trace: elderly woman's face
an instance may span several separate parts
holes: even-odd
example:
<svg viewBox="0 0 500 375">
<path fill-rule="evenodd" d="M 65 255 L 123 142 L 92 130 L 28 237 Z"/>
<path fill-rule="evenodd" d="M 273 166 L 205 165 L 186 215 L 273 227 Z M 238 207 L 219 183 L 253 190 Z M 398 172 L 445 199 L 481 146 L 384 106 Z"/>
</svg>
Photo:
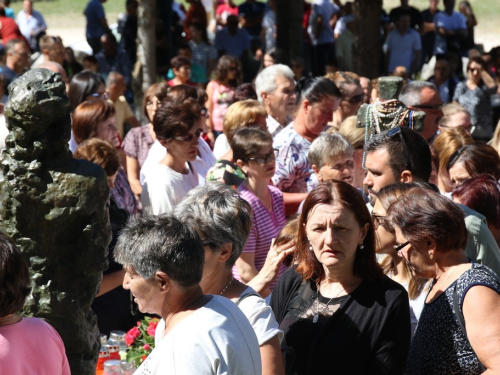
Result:
<svg viewBox="0 0 500 375">
<path fill-rule="evenodd" d="M 360 227 L 354 215 L 350 210 L 338 203 L 335 203 L 330 205 L 320 204 L 313 207 L 309 214 L 306 225 L 306 231 L 307 237 L 317 259 L 325 268 L 340 270 L 352 270 L 358 245 L 362 244 L 369 227 L 368 223 Z"/>
<path fill-rule="evenodd" d="M 425 243 L 409 243 L 398 251 L 398 255 L 403 257 L 409 266 L 414 277 L 423 278 L 433 278 L 436 276 L 435 267 L 435 262 L 431 260 Z M 402 245 L 408 242 L 408 240 L 402 233 L 401 229 L 397 226 L 395 227 L 396 241 L 396 246 Z"/>
<path fill-rule="evenodd" d="M 123 282 L 123 289 L 130 290 L 134 298 L 134 300 L 137 304 L 140 311 L 144 313 L 160 314 L 164 299 L 164 295 L 159 293 L 159 286 L 151 279 L 146 279 L 136 273 L 133 267 L 128 266 L 124 268 L 126 272 Z"/>
<path fill-rule="evenodd" d="M 342 155 L 328 162 L 320 168 L 318 178 L 320 181 L 337 180 L 343 181 L 351 185 L 355 184 L 354 183 L 354 174 L 355 164 L 354 159 L 352 155 Z"/>
</svg>

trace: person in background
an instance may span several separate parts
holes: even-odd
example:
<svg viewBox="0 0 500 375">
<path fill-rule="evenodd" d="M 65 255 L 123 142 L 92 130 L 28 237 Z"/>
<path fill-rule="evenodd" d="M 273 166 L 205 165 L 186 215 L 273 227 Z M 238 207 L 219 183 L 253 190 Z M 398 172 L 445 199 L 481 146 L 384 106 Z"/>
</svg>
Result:
<svg viewBox="0 0 500 375">
<path fill-rule="evenodd" d="M 207 121 L 208 129 L 213 132 L 213 136 L 212 143 L 222 133 L 223 127 L 223 118 L 233 100 L 234 90 L 241 84 L 242 78 L 241 65 L 238 59 L 229 55 L 225 55 L 220 58 L 215 71 L 214 78 L 209 83 L 206 90 L 208 97 L 206 105 L 209 115 Z"/>
<path fill-rule="evenodd" d="M 171 60 L 170 64 L 172 68 L 167 74 L 167 77 L 170 81 L 175 80 L 176 83 L 171 85 L 182 84 L 197 84 L 199 87 L 204 88 L 208 82 L 204 67 L 192 61 L 193 54 L 191 48 L 189 44 L 181 44 L 178 48 L 178 55 Z M 186 77 L 185 72 L 180 72 L 174 73 L 173 69 L 176 68 L 178 70 L 184 66 L 185 67 L 187 65 L 180 65 L 180 68 L 179 67 L 179 62 L 176 60 L 174 65 L 173 59 L 177 57 L 181 57 L 188 61 L 189 65 L 189 74 L 188 79 L 189 80 L 185 81 Z"/>
<path fill-rule="evenodd" d="M 335 84 L 330 80 L 322 77 L 301 80 L 297 84 L 297 114 L 294 121 L 285 128 L 274 139 L 273 148 L 280 150 L 276 162 L 276 172 L 272 179 L 273 184 L 284 193 L 284 199 L 288 214 L 296 213 L 301 202 L 305 199 L 310 188 L 314 182 L 311 176 L 314 172 L 307 158 L 307 154 L 313 140 L 320 136 L 325 129 L 328 123 L 333 118 L 333 114 L 340 104 L 341 93 Z"/>
<path fill-rule="evenodd" d="M 126 166 L 127 178 L 134 193 L 138 198 L 142 192 L 142 187 L 140 181 L 140 171 L 156 138 L 153 128 L 153 119 L 157 109 L 161 106 L 161 102 L 167 95 L 168 86 L 165 82 L 152 84 L 145 93 L 142 108 L 144 116 L 148 119 L 149 123 L 141 126 L 132 128 L 127 134 L 123 142 L 123 149 L 126 156 Z"/>
<path fill-rule="evenodd" d="M 471 120 L 475 130 L 471 133 L 474 138 L 480 140 L 490 140 L 494 131 L 493 127 L 491 103 L 491 95 L 495 94 L 497 90 L 497 85 L 495 81 L 488 72 L 486 64 L 480 56 L 470 57 L 467 67 L 468 76 L 467 80 L 458 83 L 456 87 L 453 99 L 465 108 L 472 116 Z"/>
<path fill-rule="evenodd" d="M 339 72 L 325 76 L 332 81 L 338 88 L 341 94 L 341 100 L 338 109 L 334 112 L 333 119 L 329 124 L 332 127 L 337 130 L 339 129 L 340 125 L 347 117 L 357 115 L 357 113 L 364 101 L 364 92 L 360 84 L 358 75 L 348 72 Z"/>
<path fill-rule="evenodd" d="M 60 37 L 56 37 L 47 35 L 45 35 L 40 38 L 39 45 L 41 54 L 32 64 L 32 68 L 37 68 L 40 63 L 48 61 L 53 61 L 63 66 L 65 61 L 65 51 L 64 46 Z"/>
<path fill-rule="evenodd" d="M 94 73 L 98 73 L 99 68 L 97 58 L 96 60 L 95 56 L 91 56 L 87 55 L 88 56 L 84 56 L 82 60 L 82 65 L 84 69 L 84 70 L 88 70 Z"/>
<path fill-rule="evenodd" d="M 261 35 L 262 24 L 264 15 L 266 10 L 266 4 L 255 0 L 246 0 L 238 6 L 238 12 L 239 20 L 243 29 L 247 31 L 251 39 L 259 39 Z"/>
<path fill-rule="evenodd" d="M 500 179 L 500 157 L 496 151 L 491 146 L 480 143 L 473 144 L 464 146 L 457 151 L 450 159 L 447 166 L 447 170 L 450 176 L 451 183 L 453 187 L 460 185 L 466 180 L 484 173 L 492 175 L 498 182 Z"/>
<path fill-rule="evenodd" d="M 327 374 L 334 368 L 336 372 L 344 374 L 402 374 L 410 343 L 410 313 L 407 293 L 402 286 L 386 277 L 377 263 L 375 255 L 375 232 L 369 212 L 358 190 L 343 181 L 329 181 L 319 185 L 309 193 L 302 210 L 295 246 L 294 261 L 295 265 L 281 277 L 273 291 L 270 304 L 285 335 L 283 350 L 288 346 L 293 349 L 285 352 L 286 374 Z"/>
<path fill-rule="evenodd" d="M 411 345 L 404 374 L 471 374 L 494 373 L 498 371 L 500 360 L 497 344 L 500 339 L 500 321 L 496 318 L 500 313 L 500 279 L 488 268 L 470 260 L 464 251 L 467 243 L 467 231 L 465 226 L 463 213 L 459 207 L 449 199 L 428 189 L 415 188 L 392 204 L 387 213 L 387 219 L 394 227 L 398 245 L 395 249 L 409 265 L 415 278 L 433 279 Z"/>
<path fill-rule="evenodd" d="M 445 128 L 434 140 L 433 146 L 437 153 L 438 159 L 438 171 L 437 169 L 438 186 L 441 193 L 450 193 L 453 188 L 447 168 L 449 162 L 453 155 L 462 147 L 474 143 L 473 139 L 467 131 L 462 126 L 457 128 Z"/>
<path fill-rule="evenodd" d="M 301 56 L 295 56 L 291 58 L 290 63 L 290 67 L 294 73 L 294 77 L 295 81 L 299 81 L 301 79 L 305 77 L 305 72 L 306 64 L 305 59 Z"/>
<path fill-rule="evenodd" d="M 258 99 L 264 106 L 267 112 L 267 129 L 274 138 L 281 130 L 293 121 L 293 116 L 296 106 L 296 97 L 294 75 L 292 71 L 288 66 L 280 64 L 276 64 L 265 69 L 260 72 L 255 81 L 257 95 Z"/>
<path fill-rule="evenodd" d="M 131 62 L 126 52 L 117 45 L 116 38 L 112 32 L 107 32 L 101 38 L 102 50 L 98 53 L 95 56 L 98 62 L 99 72 L 103 77 L 107 78 L 107 76 L 112 70 L 123 75 L 127 88 L 131 82 L 132 66 Z"/>
<path fill-rule="evenodd" d="M 336 40 L 335 45 L 335 51 L 339 69 L 343 71 L 354 71 L 355 67 L 354 66 L 352 49 L 356 37 L 354 33 L 355 32 L 356 20 L 353 14 L 341 18 L 345 25 L 345 29 L 339 36 Z"/>
<path fill-rule="evenodd" d="M 346 138 L 353 148 L 353 156 L 355 165 L 354 172 L 354 181 L 353 186 L 359 189 L 363 189 L 363 182 L 365 174 L 365 171 L 362 164 L 363 162 L 363 150 L 365 142 L 365 132 L 363 128 L 357 128 L 357 116 L 350 116 L 341 123 L 338 133 L 342 135 Z M 333 131 L 333 128 L 327 132 Z"/>
<path fill-rule="evenodd" d="M 422 58 L 421 65 L 428 63 L 431 58 L 434 54 L 434 46 L 436 38 L 436 27 L 434 21 L 434 16 L 439 12 L 438 5 L 440 0 L 429 0 L 429 8 L 422 11 L 423 28 L 421 33 L 422 37 Z"/>
<path fill-rule="evenodd" d="M 467 36 L 467 27 L 465 17 L 454 10 L 456 0 L 443 0 L 445 9 L 445 11 L 437 12 L 434 18 L 434 22 L 436 31 L 436 36 L 434 54 L 456 53 L 459 56 L 463 56 L 465 51 L 465 40 Z"/>
<path fill-rule="evenodd" d="M 111 71 L 108 75 L 106 83 L 106 91 L 108 95 L 108 100 L 113 106 L 115 110 L 115 120 L 117 129 L 122 140 L 126 133 L 126 131 L 124 124 L 126 121 L 131 128 L 142 126 L 135 116 L 125 98 L 124 95 L 126 88 L 124 77 L 119 73 Z"/>
<path fill-rule="evenodd" d="M 203 37 L 205 31 L 202 24 L 198 23 L 194 23 L 190 25 L 191 40 L 187 41 L 192 53 L 192 63 L 196 64 L 202 67 L 205 73 L 205 77 L 210 77 L 212 72 L 215 68 L 217 63 L 217 57 L 218 59 L 217 50 L 213 46 L 208 44 L 208 43 Z"/>
<path fill-rule="evenodd" d="M 42 33 L 44 33 L 47 28 L 45 21 L 41 13 L 33 9 L 33 0 L 23 0 L 23 9 L 18 14 L 16 21 L 21 31 L 25 38 L 29 41 L 30 47 L 33 52 L 38 50 L 38 39 Z"/>
<path fill-rule="evenodd" d="M 257 96 L 255 88 L 253 84 L 251 83 L 243 83 L 236 88 L 233 97 L 233 104 L 239 101 L 250 100 L 248 99 L 257 100 Z"/>
<path fill-rule="evenodd" d="M 421 39 L 419 33 L 410 27 L 410 16 L 408 13 L 400 12 L 396 21 L 396 29 L 390 32 L 388 37 L 384 46 L 384 50 L 386 54 L 386 71 L 391 72 L 398 66 L 403 66 L 407 69 L 407 73 L 409 77 L 413 76 L 417 71 L 420 62 L 421 48 Z"/>
<path fill-rule="evenodd" d="M 23 35 L 15 21 L 11 18 L 6 16 L 4 5 L 0 3 L 0 40 L 2 45 L 4 46 L 11 40 L 15 39 L 24 40 L 28 45 L 28 42 Z"/>
<path fill-rule="evenodd" d="M 464 108 L 460 105 L 455 103 L 451 103 L 443 106 L 443 113 L 444 115 L 439 124 L 439 128 L 440 132 L 446 129 L 462 127 L 469 135 L 473 131 L 470 113 Z"/>
<path fill-rule="evenodd" d="M 434 68 L 434 75 L 427 80 L 432 83 L 439 89 L 441 97 L 444 103 L 449 103 L 453 100 L 455 89 L 457 85 L 458 81 L 455 77 L 451 76 L 451 70 L 450 65 L 448 61 L 444 55 L 436 56 L 436 62 Z"/>
<path fill-rule="evenodd" d="M 105 82 L 101 76 L 88 70 L 84 70 L 74 76 L 70 83 L 70 87 L 68 95 L 71 111 L 72 112 L 83 102 L 92 98 L 107 99 L 107 95 L 105 91 Z"/>
<path fill-rule="evenodd" d="M 18 315 L 31 291 L 31 283 L 28 265 L 22 253 L 10 238 L 0 232 L 0 365 L 2 373 L 13 374 L 51 374 L 70 375 L 71 373 L 63 341 L 55 329 L 43 320 L 32 317 L 24 318 Z"/>
<path fill-rule="evenodd" d="M 190 30 L 190 26 L 194 23 L 198 23 L 202 25 L 205 30 L 208 25 L 206 12 L 205 8 L 200 0 L 188 0 L 186 1 L 189 5 L 188 11 L 186 13 L 186 17 L 184 21 L 184 26 L 185 40 L 187 41 L 191 39 Z"/>
<path fill-rule="evenodd" d="M 238 16 L 238 6 L 234 4 L 233 0 L 225 0 L 217 6 L 216 11 L 215 17 L 218 30 L 222 29 L 226 24 L 228 15 L 233 15 Z"/>
<path fill-rule="evenodd" d="M 211 183 L 192 189 L 175 209 L 174 213 L 176 217 L 196 230 L 203 240 L 205 252 L 205 260 L 202 279 L 200 285 L 205 294 L 221 295 L 235 302 L 248 319 L 255 331 L 260 346 L 263 374 L 284 375 L 283 361 L 280 346 L 283 334 L 279 329 L 273 313 L 263 298 L 258 295 L 254 289 L 234 279 L 231 270 L 243 249 L 252 227 L 252 211 L 248 202 L 237 194 L 230 187 L 217 183 Z M 157 328 L 160 333 L 164 326 L 161 321 Z"/>
<path fill-rule="evenodd" d="M 464 205 L 484 215 L 488 223 L 488 227 L 500 247 L 500 193 L 499 182 L 491 175 L 481 174 L 464 181 L 461 185 L 457 186 L 453 189 L 452 195 L 454 202 Z"/>
<path fill-rule="evenodd" d="M 101 36 L 110 31 L 106 18 L 104 9 L 102 4 L 108 0 L 90 0 L 87 4 L 84 13 L 87 22 L 86 29 L 86 36 L 88 44 L 91 46 L 94 56 L 102 49 L 101 42 Z"/>
<path fill-rule="evenodd" d="M 400 0 L 400 6 L 392 9 L 389 14 L 390 22 L 397 27 L 398 20 L 401 14 L 406 14 L 410 16 L 410 22 L 409 26 L 414 30 L 418 31 L 420 34 L 422 27 L 423 21 L 421 12 L 416 8 L 409 5 L 409 0 Z"/>
<path fill-rule="evenodd" d="M 184 57 L 178 56 L 171 59 L 170 64 L 172 68 L 173 78 L 166 82 L 171 87 L 179 85 L 186 85 L 195 86 L 195 83 L 191 81 L 191 64 L 189 60 Z"/>
<path fill-rule="evenodd" d="M 269 184 L 270 178 L 274 175 L 277 150 L 273 149 L 273 138 L 267 131 L 254 128 L 243 128 L 238 131 L 238 137 L 234 138 L 231 144 L 234 160 L 246 176 L 246 180 L 239 185 L 240 196 L 249 203 L 253 213 L 251 230 L 243 251 L 233 267 L 233 277 L 247 284 L 256 276 L 263 266 L 273 240 L 286 223 L 283 195 L 280 190 Z M 283 266 L 279 273 L 278 277 L 287 269 Z M 270 285 L 271 292 L 275 285 Z"/>
<path fill-rule="evenodd" d="M 500 154 L 500 122 L 499 122 L 496 127 L 494 134 L 492 138 L 488 143 L 490 145 Z"/>
<path fill-rule="evenodd" d="M 120 48 L 124 50 L 127 54 L 133 66 L 137 59 L 137 42 L 138 20 L 138 8 L 139 4 L 137 0 L 127 0 L 125 5 L 126 7 L 126 13 L 120 14 L 118 21 L 118 31 L 121 35 L 120 44 Z"/>
<path fill-rule="evenodd" d="M 1 73 L 4 79 L 3 82 L 3 92 L 8 95 L 8 86 L 12 81 L 20 76 L 29 68 L 30 60 L 30 50 L 25 40 L 23 39 L 11 39 L 5 46 L 7 54 L 6 64 L 2 69 Z"/>
<path fill-rule="evenodd" d="M 265 12 L 262 23 L 262 27 L 261 36 L 264 43 L 265 50 L 268 54 L 272 50 L 276 49 L 277 26 L 276 23 L 276 0 L 268 0 L 267 5 L 269 9 Z"/>
<path fill-rule="evenodd" d="M 226 25 L 223 29 L 216 31 L 214 46 L 217 49 L 219 57 L 226 55 L 232 55 L 241 60 L 245 60 L 250 52 L 251 47 L 250 44 L 250 38 L 248 32 L 244 29 L 239 27 L 239 21 L 237 16 L 233 15 L 228 15 Z"/>
<path fill-rule="evenodd" d="M 461 1 L 459 4 L 459 11 L 465 18 L 467 27 L 466 48 L 471 49 L 475 48 L 475 44 L 474 29 L 477 25 L 477 20 L 471 5 L 468 1 Z"/>
<path fill-rule="evenodd" d="M 366 104 L 370 104 L 370 99 L 372 88 L 372 83 L 370 79 L 366 77 L 359 77 L 360 84 L 363 90 L 363 92 L 365 96 L 364 103 Z"/>
<path fill-rule="evenodd" d="M 11 1 L 9 0 L 2 0 L 0 3 L 3 5 L 5 10 L 6 16 L 14 20 L 15 20 L 15 15 L 14 11 L 10 6 Z"/>
<path fill-rule="evenodd" d="M 131 291 L 141 312 L 159 315 L 164 322 L 165 329 L 161 332 L 157 329 L 155 337 L 155 347 L 136 371 L 136 375 L 175 373 L 182 374 L 199 374 L 214 375 L 222 373 L 244 375 L 257 375 L 262 373 L 261 359 L 258 340 L 253 329 L 248 320 L 235 303 L 221 296 L 205 295 L 200 285 L 202 279 L 205 255 L 204 246 L 195 229 L 169 215 L 143 215 L 132 218 L 120 235 L 115 251 L 115 258 L 118 263 L 122 264 L 126 272 L 123 287 Z"/>
<path fill-rule="evenodd" d="M 132 313 L 131 293 L 123 289 L 122 285 L 125 273 L 120 264 L 116 263 L 113 254 L 119 232 L 124 228 L 129 216 L 127 211 L 119 208 L 111 195 L 108 210 L 112 233 L 112 240 L 108 247 L 108 269 L 103 272 L 103 276 L 99 291 L 92 305 L 92 310 L 96 314 L 99 331 L 109 336 L 110 331 L 115 330 L 127 331 L 135 326 L 140 317 Z M 86 160 L 96 164 L 103 168 L 107 175 L 109 188 L 113 189 L 116 176 L 120 168 L 120 157 L 117 151 L 109 142 L 96 138 L 91 138 L 81 143 L 73 155 L 74 159 Z"/>
</svg>

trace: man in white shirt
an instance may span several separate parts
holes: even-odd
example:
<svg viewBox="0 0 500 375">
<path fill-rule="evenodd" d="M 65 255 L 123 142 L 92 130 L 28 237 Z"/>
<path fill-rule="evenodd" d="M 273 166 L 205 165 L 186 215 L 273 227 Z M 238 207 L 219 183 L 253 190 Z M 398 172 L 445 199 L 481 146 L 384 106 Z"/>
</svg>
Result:
<svg viewBox="0 0 500 375">
<path fill-rule="evenodd" d="M 37 35 L 46 30 L 47 26 L 41 13 L 33 9 L 33 4 L 32 0 L 23 0 L 23 10 L 20 11 L 17 17 L 16 21 L 23 36 L 28 40 L 30 44 L 30 48 L 34 51 L 37 47 Z"/>
<path fill-rule="evenodd" d="M 275 64 L 261 71 L 255 81 L 258 100 L 264 105 L 268 114 L 266 121 L 268 131 L 274 137 L 286 126 L 293 120 L 292 117 L 296 104 L 296 97 L 294 75 L 293 71 L 287 65 Z"/>
</svg>

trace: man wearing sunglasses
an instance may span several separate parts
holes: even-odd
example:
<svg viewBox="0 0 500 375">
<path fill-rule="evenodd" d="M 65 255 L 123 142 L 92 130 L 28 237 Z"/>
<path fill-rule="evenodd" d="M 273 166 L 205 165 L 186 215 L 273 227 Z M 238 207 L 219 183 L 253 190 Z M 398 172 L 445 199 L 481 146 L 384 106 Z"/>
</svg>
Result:
<svg viewBox="0 0 500 375">
<path fill-rule="evenodd" d="M 363 184 L 367 187 L 370 197 L 369 210 L 373 207 L 378 192 L 385 187 L 397 183 L 410 183 L 417 180 L 428 182 L 431 171 L 431 153 L 428 145 L 421 135 L 414 131 L 405 127 L 397 127 L 376 135 L 365 144 L 366 157 L 365 164 L 366 174 Z M 465 223 L 469 234 L 466 250 L 467 255 L 474 261 L 486 265 L 500 275 L 500 251 L 493 236 L 488 228 L 484 216 L 465 206 L 460 205 L 465 215 Z"/>
<path fill-rule="evenodd" d="M 404 86 L 400 94 L 399 99 L 402 103 L 410 109 L 416 111 L 423 111 L 426 115 L 424 122 L 424 128 L 421 135 L 431 144 L 437 132 L 440 120 L 443 116 L 442 108 L 443 102 L 439 91 L 435 85 L 429 82 L 419 81 L 413 81 Z"/>
</svg>

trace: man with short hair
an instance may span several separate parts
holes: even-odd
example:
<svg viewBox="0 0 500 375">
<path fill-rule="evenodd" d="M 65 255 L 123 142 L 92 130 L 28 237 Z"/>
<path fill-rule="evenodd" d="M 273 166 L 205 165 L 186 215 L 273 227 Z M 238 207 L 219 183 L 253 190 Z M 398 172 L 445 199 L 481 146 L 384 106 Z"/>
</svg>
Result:
<svg viewBox="0 0 500 375">
<path fill-rule="evenodd" d="M 40 40 L 40 49 L 41 53 L 39 57 L 32 63 L 32 68 L 37 68 L 43 62 L 53 61 L 61 65 L 64 65 L 65 57 L 65 51 L 64 46 L 60 37 L 56 37 L 47 35 L 44 35 Z"/>
<path fill-rule="evenodd" d="M 106 18 L 104 9 L 102 4 L 108 0 L 90 0 L 87 5 L 84 11 L 85 16 L 87 21 L 86 32 L 87 43 L 91 46 L 94 55 L 96 55 L 102 48 L 100 39 L 103 34 L 110 31 Z"/>
<path fill-rule="evenodd" d="M 6 64 L 2 70 L 2 74 L 4 78 L 4 94 L 8 95 L 7 87 L 12 81 L 22 75 L 26 70 L 29 66 L 30 50 L 25 41 L 21 39 L 12 39 L 7 43 L 5 47 L 7 54 Z"/>
<path fill-rule="evenodd" d="M 441 56 L 436 56 L 436 62 L 434 68 L 434 75 L 427 80 L 436 85 L 440 92 L 441 97 L 444 103 L 449 103 L 452 101 L 455 90 L 458 80 L 451 76 L 451 70 L 450 65 L 448 61 L 444 56 L 440 55 Z"/>
<path fill-rule="evenodd" d="M 424 122 L 424 128 L 421 134 L 428 142 L 432 143 L 433 138 L 437 133 L 439 122 L 443 115 L 442 110 L 443 103 L 439 91 L 433 83 L 421 81 L 413 81 L 404 86 L 400 94 L 399 99 L 405 106 L 412 110 L 425 112 L 426 116 Z"/>
<path fill-rule="evenodd" d="M 366 176 L 363 182 L 368 188 L 371 207 L 374 205 L 377 193 L 384 187 L 397 183 L 410 183 L 417 180 L 428 182 L 431 172 L 431 152 L 425 139 L 416 132 L 406 127 L 398 127 L 376 135 L 365 144 L 366 156 L 365 164 L 366 170 Z M 500 250 L 486 223 L 484 216 L 464 206 L 460 205 L 465 215 L 465 222 L 469 235 L 466 251 L 467 255 L 474 261 L 488 266 L 498 274 L 500 274 Z"/>
<path fill-rule="evenodd" d="M 250 53 L 250 39 L 249 35 L 245 29 L 239 27 L 239 21 L 237 16 L 233 15 L 229 15 L 227 18 L 226 25 L 223 29 L 216 32 L 214 47 L 218 50 L 219 57 L 225 54 L 230 54 L 241 60 L 245 58 L 245 54 Z"/>
<path fill-rule="evenodd" d="M 451 103 L 443 106 L 443 113 L 444 115 L 439 124 L 439 129 L 441 132 L 447 129 L 458 128 L 463 128 L 466 132 L 470 134 L 473 129 L 470 113 L 463 107 L 457 103 Z"/>
<path fill-rule="evenodd" d="M 139 121 L 135 116 L 127 102 L 124 95 L 126 88 L 124 77 L 119 73 L 112 71 L 108 75 L 106 83 L 106 91 L 108 94 L 108 102 L 114 105 L 115 113 L 115 123 L 121 138 L 125 136 L 124 122 L 126 121 L 132 127 L 138 127 L 141 125 Z"/>
<path fill-rule="evenodd" d="M 396 25 L 401 14 L 408 14 L 410 18 L 410 26 L 413 30 L 417 30 L 420 32 L 422 28 L 423 20 L 421 12 L 416 8 L 409 5 L 409 0 L 400 0 L 400 6 L 392 9 L 389 14 L 389 18 L 394 25 Z"/>
<path fill-rule="evenodd" d="M 455 0 L 444 0 L 445 10 L 436 14 L 434 20 L 436 31 L 436 37 L 434 53 L 437 54 L 442 54 L 450 52 L 456 53 L 459 56 L 463 56 L 465 51 L 467 31 L 467 26 L 465 18 L 461 13 L 454 11 L 455 4 Z"/>
<path fill-rule="evenodd" d="M 47 28 L 45 21 L 41 13 L 33 9 L 33 4 L 32 0 L 23 0 L 23 9 L 18 14 L 16 21 L 19 27 L 21 32 L 28 41 L 29 41 L 31 50 L 36 51 L 38 50 L 37 41 L 37 37 L 40 33 L 44 32 Z"/>
<path fill-rule="evenodd" d="M 102 50 L 95 56 L 98 62 L 99 69 L 99 73 L 105 77 L 112 71 L 118 72 L 124 77 L 127 88 L 131 81 L 132 65 L 126 52 L 118 47 L 116 38 L 110 31 L 101 36 Z"/>
<path fill-rule="evenodd" d="M 264 69 L 257 77 L 255 82 L 256 88 L 257 98 L 265 107 L 268 114 L 266 121 L 268 131 L 274 137 L 286 126 L 293 121 L 292 116 L 296 106 L 296 97 L 294 75 L 293 71 L 287 65 L 276 64 Z"/>
</svg>

